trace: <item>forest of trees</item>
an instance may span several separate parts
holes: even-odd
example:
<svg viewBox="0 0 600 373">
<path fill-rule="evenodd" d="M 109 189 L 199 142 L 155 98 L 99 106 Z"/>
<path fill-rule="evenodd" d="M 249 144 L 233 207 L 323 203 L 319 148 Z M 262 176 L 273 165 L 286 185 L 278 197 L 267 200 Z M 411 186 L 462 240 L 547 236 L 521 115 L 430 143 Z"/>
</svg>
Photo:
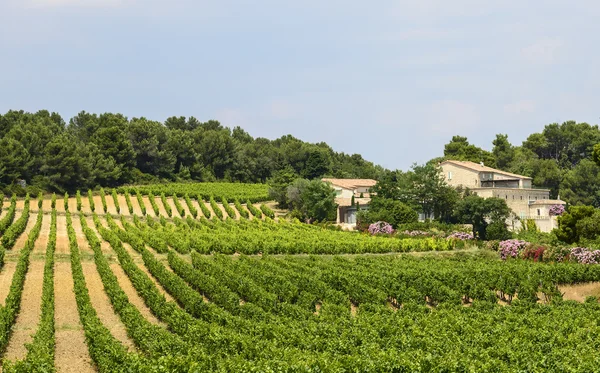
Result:
<svg viewBox="0 0 600 373">
<path fill-rule="evenodd" d="M 202 181 L 265 182 L 275 171 L 291 169 L 299 177 L 311 179 L 327 176 L 343 178 L 377 178 L 383 169 L 355 154 L 351 155 L 335 152 L 326 143 L 310 144 L 288 135 L 274 140 L 253 137 L 239 127 L 231 129 L 223 126 L 217 121 L 200 122 L 193 117 L 170 117 L 164 123 L 142 118 L 128 118 L 120 114 L 96 114 L 81 112 L 66 123 L 60 115 L 43 110 L 36 113 L 12 110 L 0 116 L 0 187 L 8 195 L 19 188 L 17 182 L 23 180 L 31 187 L 48 191 L 63 192 L 100 186 L 109 187 L 130 183 L 139 183 L 161 181 Z"/>
</svg>

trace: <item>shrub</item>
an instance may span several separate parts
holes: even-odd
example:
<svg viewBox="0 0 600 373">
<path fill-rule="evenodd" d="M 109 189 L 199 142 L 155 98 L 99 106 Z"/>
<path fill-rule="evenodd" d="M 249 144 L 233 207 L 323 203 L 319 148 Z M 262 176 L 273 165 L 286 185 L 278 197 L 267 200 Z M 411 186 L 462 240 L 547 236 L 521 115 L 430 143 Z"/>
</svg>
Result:
<svg viewBox="0 0 600 373">
<path fill-rule="evenodd" d="M 507 240 L 512 238 L 512 234 L 507 228 L 506 224 L 501 221 L 497 221 L 490 224 L 486 227 L 486 240 Z"/>
<path fill-rule="evenodd" d="M 393 230 L 392 226 L 388 223 L 383 221 L 379 221 L 369 225 L 369 229 L 368 230 L 370 234 L 390 234 L 394 231 Z"/>
<path fill-rule="evenodd" d="M 559 216 L 565 213 L 565 209 L 564 205 L 554 205 L 550 207 L 549 211 L 549 215 L 552 216 Z"/>
<path fill-rule="evenodd" d="M 522 249 L 524 249 L 528 244 L 528 242 L 514 239 L 509 239 L 511 240 L 507 240 L 499 242 L 499 250 L 501 259 L 505 260 L 509 258 L 517 258 Z"/>
<path fill-rule="evenodd" d="M 445 238 L 450 239 L 454 239 L 464 241 L 471 240 L 476 239 L 474 238 L 472 233 L 459 232 L 455 232 Z"/>
<path fill-rule="evenodd" d="M 574 259 L 577 262 L 583 264 L 600 264 L 600 250 L 594 250 L 587 248 L 577 247 L 570 250 L 570 258 Z"/>
<path fill-rule="evenodd" d="M 542 261 L 543 260 L 544 254 L 547 248 L 545 246 L 535 245 L 530 245 L 525 249 L 523 250 L 522 254 L 522 258 L 525 259 L 533 259 L 534 262 Z"/>
</svg>

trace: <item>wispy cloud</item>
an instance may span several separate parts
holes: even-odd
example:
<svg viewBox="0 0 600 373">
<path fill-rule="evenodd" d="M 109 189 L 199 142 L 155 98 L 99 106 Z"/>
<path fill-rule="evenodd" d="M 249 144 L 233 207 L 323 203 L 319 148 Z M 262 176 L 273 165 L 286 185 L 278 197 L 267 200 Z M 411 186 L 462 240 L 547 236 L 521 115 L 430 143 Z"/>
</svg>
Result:
<svg viewBox="0 0 600 373">
<path fill-rule="evenodd" d="M 522 49 L 521 54 L 524 59 L 530 63 L 538 65 L 540 64 L 545 65 L 551 64 L 556 62 L 559 56 L 561 48 L 564 46 L 564 42 L 558 38 L 544 38 Z"/>
<path fill-rule="evenodd" d="M 476 107 L 470 103 L 454 100 L 441 100 L 435 102 L 428 106 L 427 112 L 424 116 L 426 125 L 423 129 L 434 132 L 439 135 L 447 135 L 460 133 L 464 133 L 477 127 L 480 120 L 480 116 Z"/>
<path fill-rule="evenodd" d="M 126 0 L 30 0 L 23 3 L 28 7 L 45 8 L 65 7 L 108 8 L 120 7 L 126 3 Z"/>
<path fill-rule="evenodd" d="M 506 114 L 512 115 L 516 115 L 526 113 L 531 113 L 535 111 L 536 106 L 534 101 L 528 100 L 521 100 L 516 102 L 515 102 L 504 105 L 503 109 Z"/>
</svg>

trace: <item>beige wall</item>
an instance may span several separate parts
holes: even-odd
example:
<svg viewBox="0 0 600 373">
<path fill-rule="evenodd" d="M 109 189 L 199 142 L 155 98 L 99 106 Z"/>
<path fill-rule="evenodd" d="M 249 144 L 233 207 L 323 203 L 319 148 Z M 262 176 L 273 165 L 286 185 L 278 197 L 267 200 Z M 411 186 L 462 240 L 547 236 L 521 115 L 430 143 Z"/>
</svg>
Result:
<svg viewBox="0 0 600 373">
<path fill-rule="evenodd" d="M 461 186 L 469 188 L 475 188 L 479 187 L 479 177 L 478 172 L 470 170 L 450 164 L 442 164 L 443 175 L 448 185 L 455 187 Z"/>
</svg>

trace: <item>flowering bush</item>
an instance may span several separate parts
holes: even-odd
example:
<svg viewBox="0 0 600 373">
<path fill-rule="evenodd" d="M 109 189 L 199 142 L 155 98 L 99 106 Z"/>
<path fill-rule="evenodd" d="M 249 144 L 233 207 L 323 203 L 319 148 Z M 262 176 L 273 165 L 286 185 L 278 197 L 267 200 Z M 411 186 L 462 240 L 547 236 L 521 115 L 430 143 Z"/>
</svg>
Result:
<svg viewBox="0 0 600 373">
<path fill-rule="evenodd" d="M 570 257 L 574 259 L 579 263 L 586 264 L 600 264 L 600 250 L 594 250 L 587 248 L 577 247 L 570 250 Z"/>
<path fill-rule="evenodd" d="M 531 245 L 524 250 L 523 250 L 522 254 L 522 258 L 525 259 L 533 259 L 534 262 L 542 261 L 544 258 L 544 254 L 547 248 L 544 246 L 535 245 Z"/>
<path fill-rule="evenodd" d="M 411 237 L 422 236 L 429 236 L 430 234 L 429 232 L 418 230 L 414 230 L 410 231 L 406 230 L 403 233 L 403 234 Z"/>
<path fill-rule="evenodd" d="M 394 231 L 393 230 L 392 226 L 388 223 L 383 221 L 379 221 L 369 225 L 369 229 L 368 230 L 370 234 L 390 234 Z"/>
<path fill-rule="evenodd" d="M 473 240 L 474 238 L 472 234 L 471 233 L 459 232 L 453 232 L 452 234 L 447 237 L 447 239 L 469 240 Z"/>
<path fill-rule="evenodd" d="M 565 211 L 565 209 L 564 205 L 554 205 L 550 207 L 549 212 L 550 216 L 558 216 L 562 215 Z"/>
<path fill-rule="evenodd" d="M 498 246 L 500 254 L 501 259 L 505 260 L 510 257 L 517 258 L 521 250 L 525 248 L 528 244 L 528 242 L 514 239 L 499 242 Z"/>
</svg>

